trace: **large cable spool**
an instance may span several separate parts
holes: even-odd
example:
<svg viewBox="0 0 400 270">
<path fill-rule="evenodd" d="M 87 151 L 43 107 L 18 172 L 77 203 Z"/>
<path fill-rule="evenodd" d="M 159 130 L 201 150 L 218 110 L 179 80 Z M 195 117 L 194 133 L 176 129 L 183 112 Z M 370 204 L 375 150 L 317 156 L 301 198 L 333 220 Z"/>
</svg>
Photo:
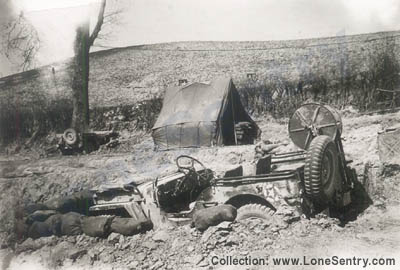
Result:
<svg viewBox="0 0 400 270">
<path fill-rule="evenodd" d="M 303 105 L 297 109 L 291 117 L 289 121 L 288 130 L 289 128 L 289 136 L 295 145 L 302 149 L 306 150 L 313 138 L 319 135 L 324 135 L 328 136 L 334 141 L 339 131 L 340 135 L 342 131 L 342 123 L 340 115 L 337 110 L 327 105 L 316 103 L 309 103 Z"/>
</svg>

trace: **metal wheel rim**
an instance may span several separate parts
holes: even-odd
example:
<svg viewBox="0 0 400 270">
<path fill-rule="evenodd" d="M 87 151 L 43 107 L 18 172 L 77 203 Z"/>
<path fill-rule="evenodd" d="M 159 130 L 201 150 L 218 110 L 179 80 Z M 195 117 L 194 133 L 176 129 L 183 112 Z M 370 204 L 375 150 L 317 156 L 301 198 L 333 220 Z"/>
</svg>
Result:
<svg viewBox="0 0 400 270">
<path fill-rule="evenodd" d="M 65 136 L 67 140 L 72 141 L 75 139 L 75 134 L 72 132 L 67 132 Z"/>
</svg>

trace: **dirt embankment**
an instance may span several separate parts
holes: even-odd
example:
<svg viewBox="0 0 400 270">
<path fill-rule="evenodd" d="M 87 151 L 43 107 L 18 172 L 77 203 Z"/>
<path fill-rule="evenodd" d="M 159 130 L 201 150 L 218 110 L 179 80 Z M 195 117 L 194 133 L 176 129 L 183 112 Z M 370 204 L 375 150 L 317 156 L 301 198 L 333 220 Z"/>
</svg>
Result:
<svg viewBox="0 0 400 270">
<path fill-rule="evenodd" d="M 306 259 L 308 263 L 313 258 L 330 258 L 335 255 L 341 258 L 395 258 L 396 266 L 379 266 L 367 265 L 366 269 L 397 269 L 400 262 L 399 244 L 400 236 L 398 229 L 400 225 L 400 166 L 384 166 L 379 162 L 376 142 L 378 129 L 400 121 L 400 113 L 394 114 L 368 116 L 348 115 L 344 117 L 343 142 L 347 159 L 353 159 L 352 166 L 356 168 L 360 182 L 365 182 L 373 203 L 354 220 L 345 224 L 322 214 L 313 219 L 293 218 L 294 213 L 289 209 L 280 208 L 274 218 L 266 222 L 251 220 L 243 222 L 224 223 L 200 233 L 188 225 L 155 231 L 129 237 L 113 234 L 106 239 L 94 238 L 84 236 L 43 238 L 36 240 L 29 239 L 15 246 L 15 254 L 10 247 L 1 250 L 2 265 L 15 269 L 106 269 L 232 269 L 232 266 L 222 265 L 225 257 L 267 259 L 270 268 L 283 269 L 277 266 L 273 267 L 274 259 L 284 257 Z M 131 148 L 130 153 L 98 153 L 73 157 L 54 157 L 35 160 L 17 156 L 3 158 L 0 185 L 2 239 L 6 244 L 9 236 L 5 233 L 13 228 L 13 206 L 26 202 L 41 202 L 49 198 L 70 194 L 83 188 L 116 185 L 134 181 L 138 183 L 148 181 L 155 177 L 176 170 L 174 159 L 181 154 L 188 154 L 200 159 L 206 166 L 220 173 L 239 164 L 251 164 L 255 153 L 253 146 L 195 149 L 176 151 L 154 152 L 151 137 L 146 137 L 143 142 Z M 262 138 L 283 145 L 277 150 L 284 151 L 294 149 L 288 138 L 286 124 L 264 119 L 260 123 L 263 133 Z M 347 269 L 346 266 L 313 266 L 301 265 L 295 269 Z M 365 163 L 370 163 L 369 172 L 365 171 Z M 249 269 L 259 269 L 257 265 L 250 265 Z M 364 269 L 361 265 L 350 269 Z"/>
</svg>

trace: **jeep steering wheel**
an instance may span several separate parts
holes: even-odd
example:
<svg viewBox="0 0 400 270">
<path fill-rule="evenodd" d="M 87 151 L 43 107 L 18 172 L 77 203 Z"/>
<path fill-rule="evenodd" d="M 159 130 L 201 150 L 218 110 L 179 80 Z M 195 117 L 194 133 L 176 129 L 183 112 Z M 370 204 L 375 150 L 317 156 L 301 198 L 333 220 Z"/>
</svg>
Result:
<svg viewBox="0 0 400 270">
<path fill-rule="evenodd" d="M 207 168 L 198 160 L 190 156 L 186 155 L 179 155 L 176 160 L 176 164 L 179 170 L 182 171 L 188 171 L 195 170 L 194 166 L 195 164 L 196 163 L 200 165 L 204 170 L 207 170 Z M 182 160 L 183 159 L 188 159 L 190 160 L 190 164 L 189 165 L 185 165 L 181 164 Z"/>
</svg>

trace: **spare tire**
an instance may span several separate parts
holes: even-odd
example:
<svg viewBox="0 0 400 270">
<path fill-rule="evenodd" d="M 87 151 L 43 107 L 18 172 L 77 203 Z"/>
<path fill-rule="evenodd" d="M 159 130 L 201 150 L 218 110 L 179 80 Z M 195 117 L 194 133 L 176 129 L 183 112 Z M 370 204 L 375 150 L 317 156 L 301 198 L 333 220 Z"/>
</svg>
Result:
<svg viewBox="0 0 400 270">
<path fill-rule="evenodd" d="M 312 140 L 309 148 L 307 152 L 304 169 L 304 185 L 306 194 L 310 196 L 313 202 L 321 206 L 327 206 L 334 196 L 337 185 L 338 175 L 337 176 L 338 166 L 338 152 L 334 141 L 328 136 L 322 135 L 316 137 Z"/>
<path fill-rule="evenodd" d="M 73 145 L 77 143 L 78 141 L 78 135 L 75 129 L 71 128 L 69 128 L 65 130 L 62 136 L 64 141 L 67 145 Z"/>
<path fill-rule="evenodd" d="M 273 209 L 264 205 L 258 204 L 245 204 L 245 205 L 239 208 L 237 214 L 236 220 L 242 220 L 250 218 L 269 219 L 271 218 L 274 213 Z"/>
</svg>

